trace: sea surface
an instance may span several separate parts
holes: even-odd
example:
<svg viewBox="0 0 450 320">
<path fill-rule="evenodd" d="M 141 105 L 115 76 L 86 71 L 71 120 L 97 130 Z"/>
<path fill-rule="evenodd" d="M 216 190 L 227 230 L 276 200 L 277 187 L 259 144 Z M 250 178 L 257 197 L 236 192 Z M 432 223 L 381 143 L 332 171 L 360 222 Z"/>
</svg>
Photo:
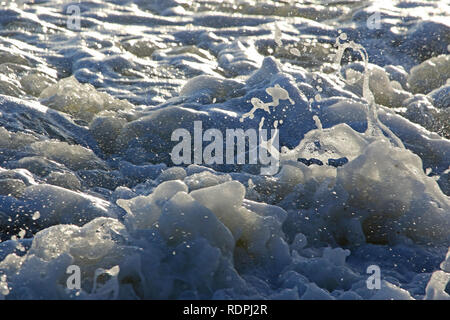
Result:
<svg viewBox="0 0 450 320">
<path fill-rule="evenodd" d="M 450 299 L 450 2 L 446 1 L 397 0 L 393 1 L 112 0 L 108 1 L 0 0 L 0 299 Z"/>
</svg>

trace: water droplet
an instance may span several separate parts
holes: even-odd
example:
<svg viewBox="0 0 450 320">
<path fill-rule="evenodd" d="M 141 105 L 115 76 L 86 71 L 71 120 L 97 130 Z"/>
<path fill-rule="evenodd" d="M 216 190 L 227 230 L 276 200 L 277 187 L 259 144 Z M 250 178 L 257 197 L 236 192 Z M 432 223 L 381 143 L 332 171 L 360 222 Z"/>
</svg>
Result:
<svg viewBox="0 0 450 320">
<path fill-rule="evenodd" d="M 32 220 L 36 220 L 40 218 L 40 213 L 41 212 L 38 211 L 34 212 L 34 213 L 32 217 Z"/>
</svg>

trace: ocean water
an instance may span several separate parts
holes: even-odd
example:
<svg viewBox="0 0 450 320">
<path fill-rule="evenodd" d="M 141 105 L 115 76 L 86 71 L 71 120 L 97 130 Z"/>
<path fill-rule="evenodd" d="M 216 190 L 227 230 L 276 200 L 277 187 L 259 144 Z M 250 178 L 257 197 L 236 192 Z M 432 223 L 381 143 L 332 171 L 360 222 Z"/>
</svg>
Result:
<svg viewBox="0 0 450 320">
<path fill-rule="evenodd" d="M 0 299 L 450 299 L 450 6 L 447 1 L 386 1 L 114 0 L 108 1 L 0 0 Z M 236 139 L 227 140 L 230 132 L 239 133 Z"/>
</svg>

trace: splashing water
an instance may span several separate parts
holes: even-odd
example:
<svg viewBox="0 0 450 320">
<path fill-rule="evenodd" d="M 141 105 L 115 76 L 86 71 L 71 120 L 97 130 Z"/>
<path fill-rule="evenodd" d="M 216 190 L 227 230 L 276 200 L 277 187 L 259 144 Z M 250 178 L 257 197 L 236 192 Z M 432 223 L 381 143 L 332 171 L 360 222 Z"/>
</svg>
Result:
<svg viewBox="0 0 450 320">
<path fill-rule="evenodd" d="M 387 134 L 397 147 L 405 149 L 404 145 L 400 139 L 386 126 L 379 120 L 374 96 L 369 87 L 370 76 L 369 65 L 369 59 L 367 51 L 363 46 L 352 41 L 341 43 L 340 41 L 346 41 L 348 36 L 344 33 L 341 33 L 336 39 L 335 44 L 338 48 L 335 60 L 335 64 L 339 66 L 338 72 L 339 72 L 341 63 L 345 50 L 349 48 L 359 53 L 363 60 L 364 66 L 364 70 L 362 75 L 363 81 L 363 96 L 368 102 L 366 111 L 367 117 L 367 129 L 365 134 L 371 136 L 384 139 L 383 130 Z M 352 84 L 360 80 L 361 80 L 361 77 L 350 82 L 344 78 L 345 82 Z"/>
<path fill-rule="evenodd" d="M 319 117 L 316 115 L 314 115 L 313 118 L 314 121 L 317 128 L 317 129 L 322 130 L 323 130 L 323 127 Z"/>
<path fill-rule="evenodd" d="M 251 101 L 253 107 L 250 111 L 242 115 L 239 121 L 242 122 L 247 118 L 253 119 L 256 111 L 260 109 L 270 114 L 270 107 L 275 107 L 279 106 L 281 100 L 288 100 L 294 106 L 294 101 L 290 97 L 288 91 L 280 86 L 279 84 L 275 84 L 275 86 L 266 88 L 265 92 L 272 97 L 272 101 L 266 103 L 262 102 L 259 98 L 253 97 Z M 273 144 L 278 138 L 279 132 L 278 125 L 283 123 L 283 120 L 275 120 L 273 126 L 275 130 L 273 135 L 270 139 L 266 140 L 260 135 L 261 139 L 260 146 L 268 152 L 273 157 L 278 161 L 280 158 L 280 153 L 277 147 Z M 265 117 L 261 117 L 259 124 L 258 129 L 261 132 L 263 125 L 264 125 Z"/>
<path fill-rule="evenodd" d="M 278 84 L 274 84 L 276 85 L 273 87 L 266 88 L 265 92 L 272 97 L 272 101 L 266 103 L 262 102 L 259 98 L 254 97 L 250 100 L 253 106 L 252 109 L 248 112 L 242 115 L 239 122 L 243 122 L 245 118 L 254 119 L 254 114 L 259 108 L 270 114 L 270 107 L 275 107 L 279 106 L 281 100 L 288 100 L 293 106 L 294 102 L 290 97 L 288 91 L 283 88 Z"/>
</svg>

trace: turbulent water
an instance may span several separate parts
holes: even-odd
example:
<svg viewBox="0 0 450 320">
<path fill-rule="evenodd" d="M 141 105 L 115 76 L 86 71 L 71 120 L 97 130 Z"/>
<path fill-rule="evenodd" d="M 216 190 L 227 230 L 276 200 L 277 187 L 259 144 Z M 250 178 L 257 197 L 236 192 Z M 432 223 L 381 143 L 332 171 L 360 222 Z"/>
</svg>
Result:
<svg viewBox="0 0 450 320">
<path fill-rule="evenodd" d="M 369 299 L 450 299 L 450 169 L 450 7 L 447 1 L 289 1 L 211 0 L 1 1 L 0 14 L 0 298 L 9 299 Z M 238 128 L 246 130 L 277 129 L 276 174 L 262 174 L 263 164 L 209 162 L 195 156 L 176 166 L 173 160 L 173 132 L 193 133 L 197 123 L 217 133 Z M 71 282 L 72 270 L 80 270 L 79 281 Z M 192 153 L 210 144 L 199 142 Z M 275 147 L 273 138 L 265 148 Z"/>
</svg>

